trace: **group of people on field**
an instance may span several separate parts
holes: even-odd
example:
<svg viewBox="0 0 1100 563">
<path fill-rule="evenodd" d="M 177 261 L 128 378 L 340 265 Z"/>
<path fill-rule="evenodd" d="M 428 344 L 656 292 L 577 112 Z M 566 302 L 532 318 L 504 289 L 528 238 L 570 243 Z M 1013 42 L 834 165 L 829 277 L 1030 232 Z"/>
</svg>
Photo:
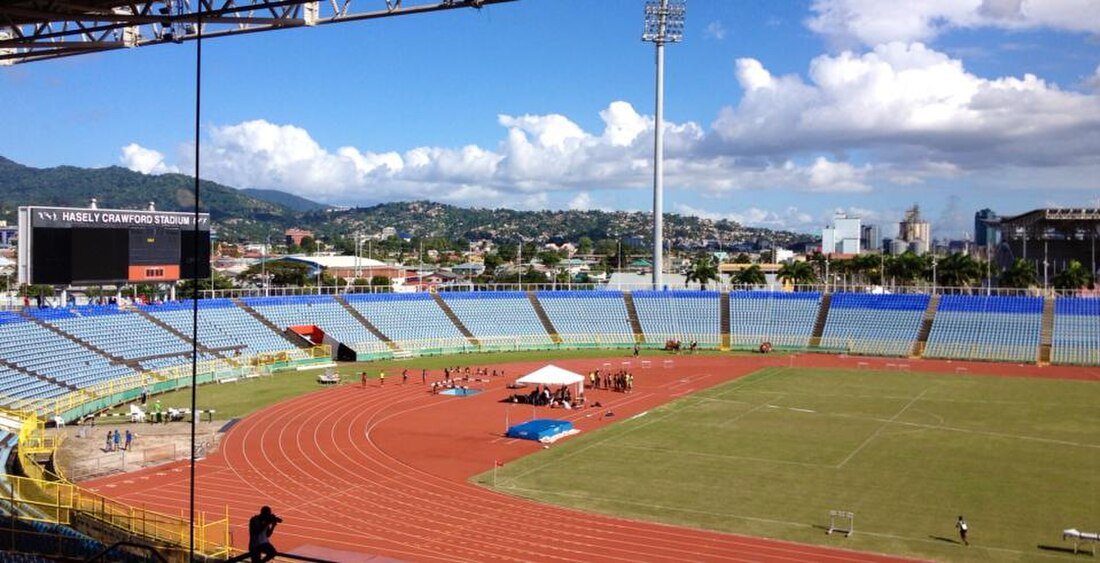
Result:
<svg viewBox="0 0 1100 563">
<path fill-rule="evenodd" d="M 602 389 L 620 392 L 632 392 L 634 379 L 633 374 L 626 370 L 619 370 L 613 373 L 609 370 L 603 373 L 598 369 L 588 373 L 588 387 L 592 389 Z"/>
</svg>

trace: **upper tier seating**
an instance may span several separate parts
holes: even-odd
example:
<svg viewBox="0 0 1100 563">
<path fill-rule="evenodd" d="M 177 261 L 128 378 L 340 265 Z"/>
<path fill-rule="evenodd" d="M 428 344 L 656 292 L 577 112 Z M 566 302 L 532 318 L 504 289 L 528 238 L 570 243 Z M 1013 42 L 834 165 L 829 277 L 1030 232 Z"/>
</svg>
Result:
<svg viewBox="0 0 1100 563">
<path fill-rule="evenodd" d="M 433 348 L 460 348 L 471 344 L 428 293 L 379 293 L 377 294 L 349 294 L 345 298 L 348 303 L 367 319 L 383 334 L 397 343 L 400 348 L 407 350 L 417 350 Z"/>
<path fill-rule="evenodd" d="M 0 358 L 16 366 L 61 382 L 82 388 L 134 372 L 124 365 L 112 365 L 109 359 L 30 321 L 20 320 L 0 324 Z M 37 378 L 27 382 L 28 388 L 0 392 L 7 395 L 26 398 L 41 398 L 40 394 L 51 397 L 60 395 L 67 391 L 61 387 L 52 385 L 42 386 Z"/>
<path fill-rule="evenodd" d="M 928 358 L 943 358 L 1034 362 L 1037 358 L 1042 321 L 1043 299 L 1039 297 L 1017 297 L 946 295 L 941 298 L 924 354 Z"/>
<path fill-rule="evenodd" d="M 680 290 L 657 291 L 651 290 L 632 291 L 633 299 L 640 324 L 649 342 L 659 342 L 670 339 L 679 339 L 686 346 L 689 341 L 696 341 L 701 345 L 712 347 L 718 345 L 720 340 L 720 300 L 718 291 Z"/>
<path fill-rule="evenodd" d="M 73 316 L 47 320 L 52 325 L 110 354 L 126 359 L 172 354 L 181 355 L 190 353 L 191 349 L 190 343 L 167 331 L 139 315 L 121 310 L 114 306 L 87 306 L 72 309 Z"/>
<path fill-rule="evenodd" d="M 514 291 L 466 293 L 450 292 L 439 294 L 462 323 L 483 345 L 513 347 L 518 345 L 546 347 L 553 343 L 537 315 L 525 292 Z"/>
<path fill-rule="evenodd" d="M 301 354 L 291 343 L 259 321 L 228 299 L 205 299 L 199 301 L 198 324 L 200 344 L 213 349 L 223 349 L 230 348 L 239 349 L 242 356 L 248 356 L 279 351 L 294 351 Z M 186 335 L 192 334 L 192 301 L 178 301 L 155 305 L 145 305 L 141 309 Z M 233 351 L 225 351 L 224 356 L 231 357 L 236 355 Z"/>
<path fill-rule="evenodd" d="M 1100 298 L 1088 298 L 1066 297 L 1055 300 L 1055 308 L 1052 345 L 1052 363 L 1100 365 Z"/>
<path fill-rule="evenodd" d="M 538 291 L 536 295 L 541 305 L 563 342 L 573 344 L 591 343 L 610 344 L 634 344 L 634 338 L 623 296 L 621 291 Z"/>
<path fill-rule="evenodd" d="M 831 298 L 831 302 L 820 345 L 825 348 L 843 350 L 857 354 L 892 356 L 906 356 L 910 354 L 918 335 L 922 319 L 930 299 L 929 295 L 910 295 L 834 293 Z"/>
<path fill-rule="evenodd" d="M 329 295 L 304 295 L 298 296 L 243 298 L 244 302 L 282 329 L 298 325 L 315 325 L 338 341 L 360 353 L 366 353 L 386 348 L 385 344 L 365 327 Z"/>
<path fill-rule="evenodd" d="M 731 345 L 756 347 L 763 342 L 769 342 L 774 346 L 808 347 L 821 302 L 821 292 L 811 292 L 735 291 L 730 293 L 730 323 Z"/>
</svg>

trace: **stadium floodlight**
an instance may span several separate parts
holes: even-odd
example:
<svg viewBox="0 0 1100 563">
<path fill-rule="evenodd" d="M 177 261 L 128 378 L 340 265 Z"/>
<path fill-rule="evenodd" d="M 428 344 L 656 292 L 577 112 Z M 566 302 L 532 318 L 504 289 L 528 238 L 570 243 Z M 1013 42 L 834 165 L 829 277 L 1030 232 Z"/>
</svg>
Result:
<svg viewBox="0 0 1100 563">
<path fill-rule="evenodd" d="M 664 69 L 664 43 L 679 43 L 682 39 L 686 12 L 686 0 L 653 0 L 646 3 L 644 27 L 642 40 L 654 43 L 656 48 L 655 140 L 654 149 L 653 258 L 652 284 L 655 290 L 662 288 L 663 260 L 663 103 Z"/>
</svg>

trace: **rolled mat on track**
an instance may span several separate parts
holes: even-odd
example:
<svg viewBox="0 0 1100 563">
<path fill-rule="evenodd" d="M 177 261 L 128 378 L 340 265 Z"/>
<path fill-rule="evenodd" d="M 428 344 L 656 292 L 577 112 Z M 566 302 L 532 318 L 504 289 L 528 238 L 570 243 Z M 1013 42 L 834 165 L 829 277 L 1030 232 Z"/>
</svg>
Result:
<svg viewBox="0 0 1100 563">
<path fill-rule="evenodd" d="M 566 420 L 544 419 L 534 419 L 527 422 L 511 426 L 507 431 L 507 436 L 512 438 L 525 439 L 545 442 L 552 441 L 561 436 L 571 434 L 576 432 L 572 423 Z"/>
</svg>

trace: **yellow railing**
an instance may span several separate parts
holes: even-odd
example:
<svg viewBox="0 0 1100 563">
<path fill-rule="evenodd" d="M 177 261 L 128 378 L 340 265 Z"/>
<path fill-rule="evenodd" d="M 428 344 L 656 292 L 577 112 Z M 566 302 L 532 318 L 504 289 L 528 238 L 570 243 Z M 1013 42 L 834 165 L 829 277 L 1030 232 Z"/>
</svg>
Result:
<svg viewBox="0 0 1100 563">
<path fill-rule="evenodd" d="M 31 516 L 64 525 L 71 524 L 76 513 L 121 531 L 159 543 L 182 548 L 189 548 L 193 533 L 196 551 L 209 556 L 225 558 L 230 552 L 228 509 L 223 517 L 210 520 L 205 513 L 197 513 L 193 523 L 182 514 L 174 516 L 131 506 L 82 488 L 46 470 L 37 460 L 38 455 L 54 455 L 61 441 L 45 433 L 44 422 L 32 411 L 18 412 L 0 408 L 0 416 L 21 421 L 18 437 L 18 458 L 24 475 L 9 475 L 5 477 L 11 488 L 12 500 L 34 507 L 40 516 Z"/>
</svg>

